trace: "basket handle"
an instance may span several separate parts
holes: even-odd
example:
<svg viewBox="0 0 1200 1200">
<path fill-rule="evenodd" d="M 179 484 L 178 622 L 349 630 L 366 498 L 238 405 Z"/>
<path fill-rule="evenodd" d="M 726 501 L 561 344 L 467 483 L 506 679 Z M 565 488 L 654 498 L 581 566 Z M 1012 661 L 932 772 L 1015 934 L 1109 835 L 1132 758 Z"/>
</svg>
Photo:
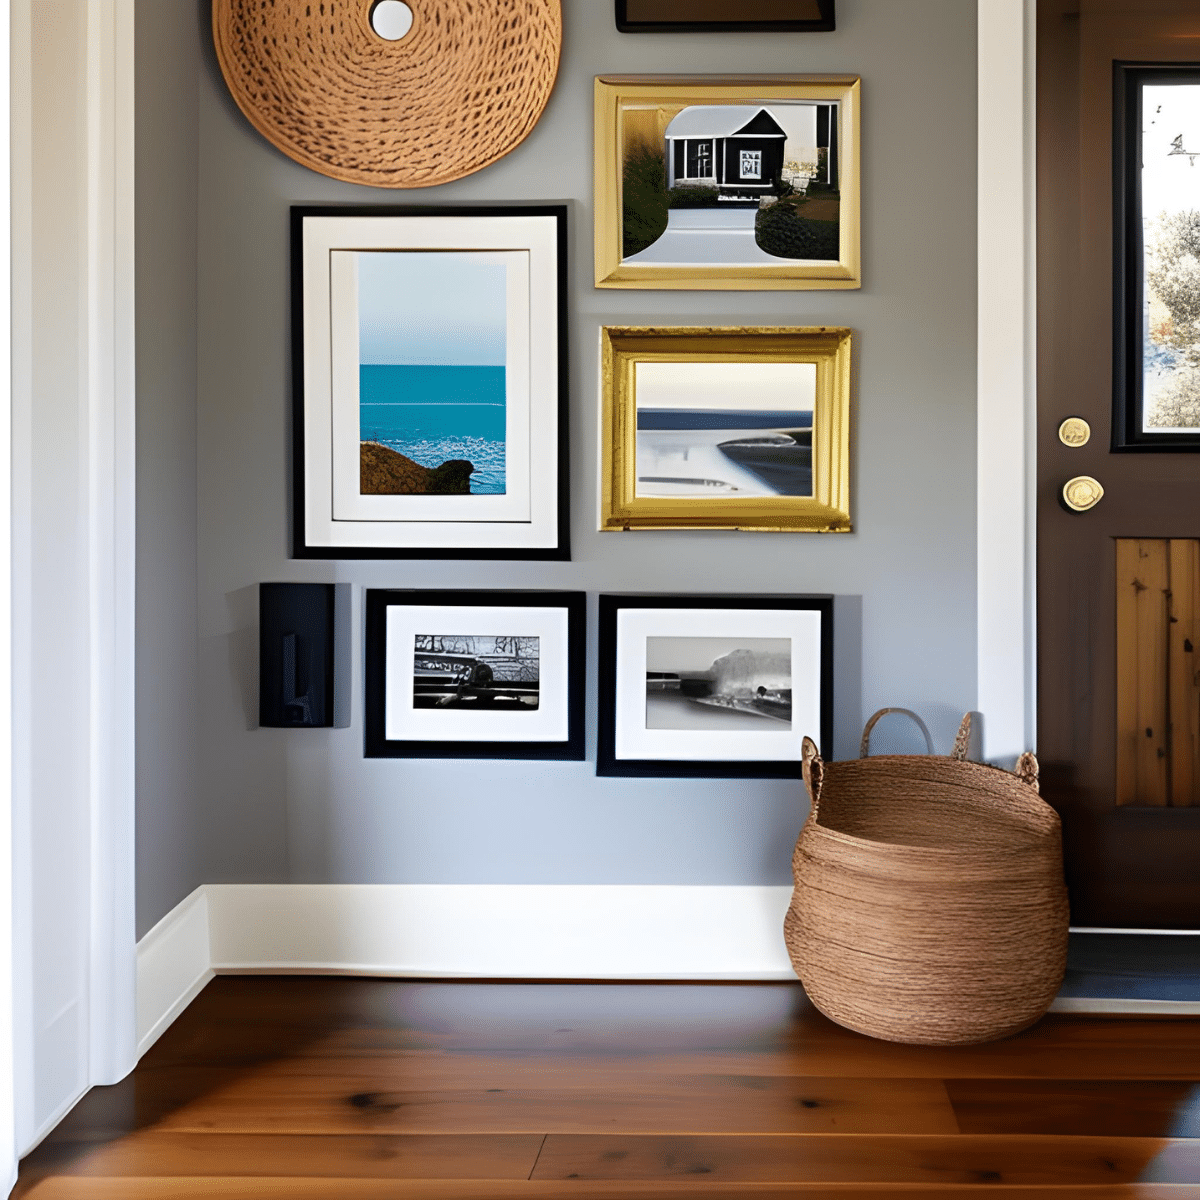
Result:
<svg viewBox="0 0 1200 1200">
<path fill-rule="evenodd" d="M 809 737 L 805 735 L 802 745 L 802 770 L 804 782 L 810 798 L 811 810 L 811 818 L 815 820 L 817 816 L 823 780 L 823 763 L 816 743 Z"/>
<path fill-rule="evenodd" d="M 1018 758 L 1013 772 L 1018 779 L 1032 789 L 1035 793 L 1039 793 L 1039 763 L 1034 753 L 1027 751 Z M 959 761 L 967 761 L 972 725 L 972 713 L 968 712 L 964 716 L 955 740 L 952 757 Z"/>
<path fill-rule="evenodd" d="M 1014 772 L 1018 778 L 1035 792 L 1039 792 L 1039 763 L 1033 752 L 1026 751 L 1018 758 Z"/>
<path fill-rule="evenodd" d="M 967 712 L 963 718 L 955 739 L 951 755 L 953 759 L 964 762 L 968 759 L 973 721 L 971 712 Z"/>
<path fill-rule="evenodd" d="M 911 718 L 919 727 L 924 737 L 928 754 L 933 755 L 933 748 L 931 736 L 924 722 L 915 712 L 904 708 L 894 707 L 888 707 L 879 710 L 870 717 L 864 728 L 860 744 L 860 758 L 865 758 L 869 756 L 870 735 L 875 725 L 883 716 L 893 713 L 903 714 Z"/>
</svg>

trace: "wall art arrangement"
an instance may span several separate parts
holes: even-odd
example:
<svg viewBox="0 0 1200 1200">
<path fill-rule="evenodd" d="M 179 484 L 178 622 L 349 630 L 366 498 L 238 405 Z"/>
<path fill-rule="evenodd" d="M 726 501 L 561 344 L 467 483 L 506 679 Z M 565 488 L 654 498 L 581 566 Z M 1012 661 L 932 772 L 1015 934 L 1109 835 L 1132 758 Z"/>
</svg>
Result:
<svg viewBox="0 0 1200 1200">
<path fill-rule="evenodd" d="M 1117 62 L 1114 66 L 1114 398 L 1113 449 L 1127 450 L 1200 451 L 1200 295 L 1196 265 L 1200 252 L 1200 180 L 1195 164 L 1200 155 L 1200 65 L 1172 66 Z"/>
<path fill-rule="evenodd" d="M 859 80 L 858 76 L 779 76 L 752 77 L 602 76 L 595 80 L 595 282 L 598 287 L 677 289 L 843 289 L 860 287 Z"/>
<path fill-rule="evenodd" d="M 291 215 L 293 339 L 293 556 L 297 558 L 568 560 L 567 205 L 294 207 Z M 596 286 L 657 289 L 844 289 L 860 287 L 859 79 L 855 76 L 606 76 L 595 79 Z M 417 12 L 390 1 L 350 8 L 325 29 L 301 0 L 256 7 L 247 0 L 213 0 L 217 54 L 233 95 L 253 125 L 295 160 L 337 178 L 386 186 L 434 185 L 476 171 L 512 149 L 537 121 L 557 71 L 561 18 L 557 0 L 435 0 Z M 841 327 L 722 327 L 617 326 L 601 329 L 601 530 L 849 531 L 850 330 Z M 805 736 L 832 741 L 833 608 L 831 596 L 600 596 L 598 775 L 678 777 L 796 777 Z M 587 599 L 582 592 L 367 590 L 365 612 L 365 756 L 372 757 L 583 760 Z M 833 29 L 833 0 L 615 0 L 618 25 L 628 32 L 699 29 Z M 352 71 L 326 96 L 334 60 L 419 80 L 419 62 L 449 62 L 496 20 L 518 23 L 512 56 L 476 62 L 478 114 L 464 122 L 431 79 L 414 90 L 375 88 L 364 105 Z M 290 56 L 264 64 L 257 46 L 283 20 L 315 38 L 288 104 L 278 102 Z M 489 102 L 504 93 L 504 121 L 484 120 Z"/>
<path fill-rule="evenodd" d="M 366 591 L 365 748 L 366 757 L 584 759 L 585 595 L 571 592 Z"/>
<path fill-rule="evenodd" d="M 832 733 L 832 596 L 628 596 L 602 595 L 600 599 L 598 775 L 681 777 L 797 777 L 800 768 L 803 738 L 819 730 L 821 743 L 830 744 Z"/>
<path fill-rule="evenodd" d="M 821 32 L 835 30 L 835 0 L 615 0 L 615 17 L 618 30 L 628 33 L 648 32 L 659 33 L 741 31 L 752 32 Z"/>
<path fill-rule="evenodd" d="M 298 558 L 569 558 L 567 468 L 566 206 L 507 206 L 492 208 L 295 207 L 292 211 L 294 390 L 293 553 Z"/>
<path fill-rule="evenodd" d="M 251 125 L 280 151 L 311 170 L 343 180 L 372 186 L 414 188 L 446 183 L 484 168 L 513 150 L 533 129 L 549 98 L 557 76 L 562 36 L 560 0 L 421 0 L 409 6 L 397 0 L 381 0 L 320 4 L 304 0 L 212 0 L 212 24 L 216 55 L 229 91 Z"/>
<path fill-rule="evenodd" d="M 763 531 L 849 531 L 849 409 L 851 332 L 843 328 L 610 327 L 601 330 L 602 410 L 601 531 L 677 528 L 726 528 Z"/>
</svg>

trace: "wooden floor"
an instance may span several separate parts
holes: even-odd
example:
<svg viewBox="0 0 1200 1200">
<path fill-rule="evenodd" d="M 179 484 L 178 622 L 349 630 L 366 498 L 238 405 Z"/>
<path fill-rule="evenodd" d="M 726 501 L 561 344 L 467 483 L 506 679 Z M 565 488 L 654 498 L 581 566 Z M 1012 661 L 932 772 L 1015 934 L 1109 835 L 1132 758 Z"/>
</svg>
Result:
<svg viewBox="0 0 1200 1200">
<path fill-rule="evenodd" d="M 911 1048 L 879 1042 L 843 1030 L 817 1014 L 796 985 L 459 983 L 318 978 L 224 977 L 214 980 L 120 1086 L 95 1089 L 23 1164 L 16 1195 L 44 1200 L 146 1200 L 172 1197 L 319 1200 L 659 1197 L 959 1197 L 1200 1197 L 1200 1020 L 1055 1016 L 1006 1043 L 958 1049 Z"/>
</svg>

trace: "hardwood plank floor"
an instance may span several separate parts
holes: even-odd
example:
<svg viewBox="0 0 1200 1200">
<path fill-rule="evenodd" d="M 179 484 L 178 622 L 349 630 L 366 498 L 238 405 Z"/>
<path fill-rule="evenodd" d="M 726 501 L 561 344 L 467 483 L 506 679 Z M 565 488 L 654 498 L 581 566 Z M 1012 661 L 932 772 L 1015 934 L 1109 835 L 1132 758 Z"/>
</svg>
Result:
<svg viewBox="0 0 1200 1200">
<path fill-rule="evenodd" d="M 1068 1188 L 991 1185 L 966 1187 L 929 1185 L 742 1184 L 732 1185 L 697 1183 L 612 1184 L 577 1181 L 562 1184 L 449 1181 L 406 1183 L 348 1178 L 315 1180 L 291 1178 L 166 1177 L 65 1180 L 49 1180 L 36 1191 L 37 1200 L 200 1200 L 522 1200 L 683 1200 L 701 1196 L 702 1200 L 788 1200 L 830 1197 L 834 1200 L 910 1200 L 928 1196 L 938 1200 L 976 1200 L 985 1193 L 989 1200 L 1151 1200 L 1190 1200 L 1196 1190 L 1158 1184 L 1085 1186 Z"/>
<path fill-rule="evenodd" d="M 127 1200 L 213 1198 L 479 1200 L 702 1196 L 708 1199 L 829 1195 L 838 1198 L 1020 1196 L 1023 1200 L 1200 1197 L 1200 1020 L 1052 1016 L 1014 1039 L 985 1046 L 947 1049 L 895 1046 L 845 1031 L 816 1013 L 796 984 L 523 984 L 223 976 L 212 982 L 123 1083 L 93 1090 L 23 1165 L 15 1195 L 40 1200 Z"/>
</svg>

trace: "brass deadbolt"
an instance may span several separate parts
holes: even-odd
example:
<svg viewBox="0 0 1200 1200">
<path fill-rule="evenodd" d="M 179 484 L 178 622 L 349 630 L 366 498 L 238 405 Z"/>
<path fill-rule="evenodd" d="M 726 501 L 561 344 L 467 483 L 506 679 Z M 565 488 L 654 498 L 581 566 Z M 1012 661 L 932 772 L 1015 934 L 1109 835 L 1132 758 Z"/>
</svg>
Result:
<svg viewBox="0 0 1200 1200">
<path fill-rule="evenodd" d="M 1073 416 L 1066 419 L 1059 426 L 1058 435 L 1061 442 L 1068 447 L 1075 448 L 1081 447 L 1089 441 L 1091 434 L 1090 424 L 1082 418 Z"/>
<path fill-rule="evenodd" d="M 1102 485 L 1095 478 L 1088 476 L 1076 476 L 1063 485 L 1062 492 L 1063 501 L 1068 508 L 1074 511 L 1081 512 L 1091 509 L 1102 499 L 1104 492 Z"/>
</svg>

